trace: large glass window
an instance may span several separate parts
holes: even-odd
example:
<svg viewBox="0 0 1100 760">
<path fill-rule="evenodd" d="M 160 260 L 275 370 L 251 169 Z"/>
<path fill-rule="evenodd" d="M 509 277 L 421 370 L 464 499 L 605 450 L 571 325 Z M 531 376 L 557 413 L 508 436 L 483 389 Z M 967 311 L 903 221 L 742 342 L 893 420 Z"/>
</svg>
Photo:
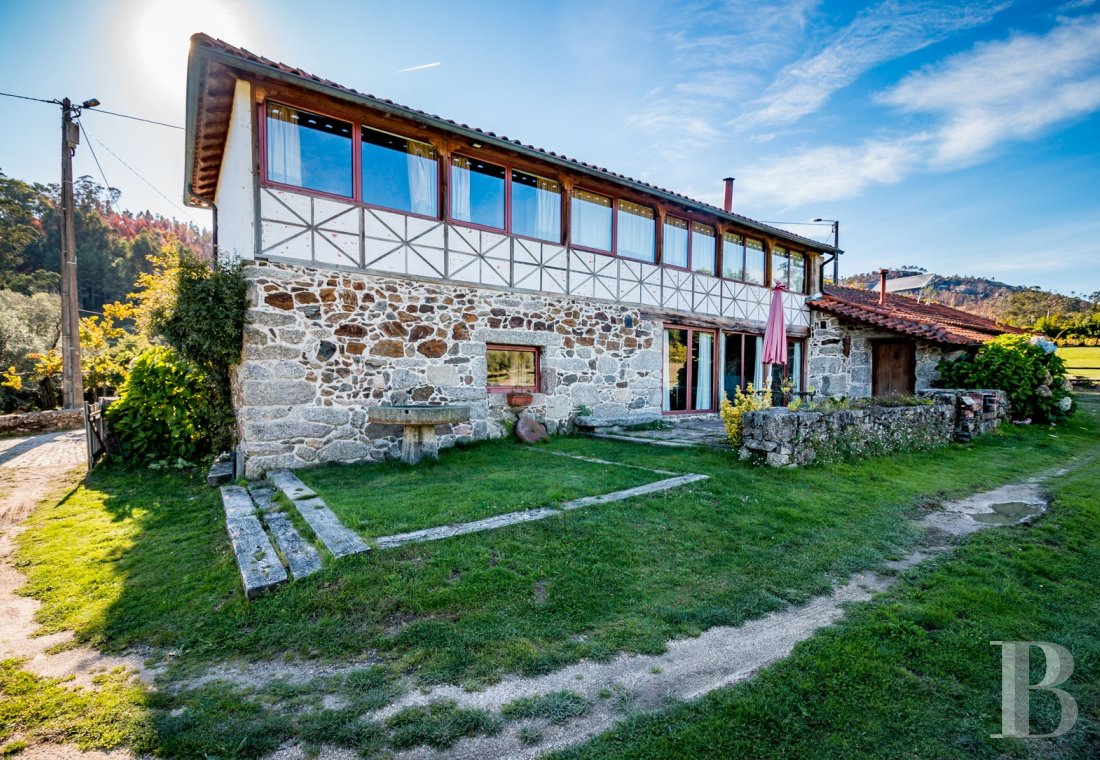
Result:
<svg viewBox="0 0 1100 760">
<path fill-rule="evenodd" d="M 765 253 L 763 241 L 745 238 L 745 264 L 743 281 L 760 285 L 765 285 Z"/>
<path fill-rule="evenodd" d="M 511 180 L 512 208 L 512 233 L 550 242 L 561 242 L 561 207 L 562 186 L 557 181 L 513 170 Z"/>
<path fill-rule="evenodd" d="M 777 246 L 773 248 L 772 257 L 772 286 L 778 284 L 789 285 L 789 253 L 786 249 Z"/>
<path fill-rule="evenodd" d="M 806 277 L 806 258 L 804 254 L 790 251 L 784 248 L 778 247 L 773 249 L 772 264 L 772 284 L 783 284 L 793 293 L 805 293 Z"/>
<path fill-rule="evenodd" d="M 655 262 L 655 214 L 651 208 L 619 199 L 617 213 L 618 255 L 647 262 Z"/>
<path fill-rule="evenodd" d="M 688 221 L 671 216 L 665 218 L 663 228 L 662 251 L 662 263 L 666 265 L 681 268 L 688 268 L 689 258 L 688 252 L 689 242 Z"/>
<path fill-rule="evenodd" d="M 714 228 L 697 222 L 692 224 L 691 245 L 691 269 L 695 272 L 714 276 L 716 269 L 716 236 Z"/>
<path fill-rule="evenodd" d="M 803 254 L 793 253 L 790 260 L 790 290 L 795 293 L 804 293 L 806 286 L 806 258 Z"/>
<path fill-rule="evenodd" d="M 666 328 L 664 332 L 664 380 L 663 409 L 667 412 L 700 411 L 712 411 L 715 407 L 713 396 L 715 345 L 715 332 L 688 328 Z"/>
<path fill-rule="evenodd" d="M 271 102 L 266 107 L 266 157 L 267 179 L 272 182 L 348 197 L 352 197 L 352 125 L 346 122 Z"/>
<path fill-rule="evenodd" d="M 612 198 L 583 190 L 574 190 L 571 204 L 571 238 L 574 245 L 610 252 L 612 248 Z"/>
<path fill-rule="evenodd" d="M 727 232 L 723 234 L 722 251 L 722 277 L 734 280 L 742 280 L 744 275 L 744 242 L 742 236 Z"/>
<path fill-rule="evenodd" d="M 503 230 L 505 225 L 505 168 L 483 161 L 455 155 L 452 159 L 451 182 L 451 217 L 455 220 Z"/>
<path fill-rule="evenodd" d="M 498 345 L 488 345 L 486 351 L 487 373 L 487 385 L 490 392 L 530 391 L 535 393 L 538 389 L 538 349 L 533 347 Z"/>
<path fill-rule="evenodd" d="M 762 336 L 728 332 L 722 334 L 721 355 L 722 380 L 721 385 L 722 392 L 732 401 L 738 388 L 745 390 L 749 384 L 753 385 L 754 391 L 758 392 L 763 388 L 764 380 L 763 365 L 757 361 L 762 352 Z"/>
<path fill-rule="evenodd" d="M 368 128 L 361 127 L 362 180 L 362 198 L 365 203 L 396 210 L 434 217 L 438 215 L 438 168 L 436 151 L 432 145 Z"/>
</svg>

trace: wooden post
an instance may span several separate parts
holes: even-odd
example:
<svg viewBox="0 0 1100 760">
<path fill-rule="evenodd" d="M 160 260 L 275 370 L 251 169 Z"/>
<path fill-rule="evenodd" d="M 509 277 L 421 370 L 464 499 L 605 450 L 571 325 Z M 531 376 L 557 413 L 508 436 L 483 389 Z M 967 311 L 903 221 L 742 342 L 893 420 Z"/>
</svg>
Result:
<svg viewBox="0 0 1100 760">
<path fill-rule="evenodd" d="M 79 303 L 77 283 L 75 220 L 73 214 L 73 192 L 72 159 L 78 140 L 78 127 L 72 120 L 73 109 L 70 99 L 66 98 L 61 102 L 62 114 L 61 184 L 60 193 L 61 233 L 61 273 L 63 380 L 63 402 L 66 409 L 79 409 L 84 399 L 82 380 L 79 328 Z"/>
</svg>

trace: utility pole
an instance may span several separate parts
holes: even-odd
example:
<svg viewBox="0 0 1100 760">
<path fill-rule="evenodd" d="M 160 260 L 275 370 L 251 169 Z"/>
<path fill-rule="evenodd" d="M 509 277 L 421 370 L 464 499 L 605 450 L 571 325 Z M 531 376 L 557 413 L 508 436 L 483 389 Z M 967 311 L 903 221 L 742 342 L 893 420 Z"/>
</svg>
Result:
<svg viewBox="0 0 1100 760">
<path fill-rule="evenodd" d="M 831 223 L 833 235 L 833 246 L 835 250 L 832 262 L 833 264 L 833 285 L 839 285 L 839 221 L 820 218 L 816 218 L 812 221 L 816 223 Z M 824 273 L 822 270 L 822 278 L 824 278 Z"/>
<path fill-rule="evenodd" d="M 60 203 L 61 223 L 61 313 L 63 373 L 63 402 L 66 409 L 82 408 L 84 400 L 79 329 L 79 294 L 77 283 L 76 239 L 75 228 L 72 158 L 79 143 L 79 125 L 72 119 L 84 108 L 93 108 L 101 104 L 97 99 L 89 99 L 75 107 L 67 97 L 60 101 L 53 101 L 61 106 L 62 116 L 61 173 Z"/>
<path fill-rule="evenodd" d="M 69 98 L 64 98 L 61 102 L 62 115 L 61 180 L 61 274 L 63 376 L 63 391 L 64 407 L 68 409 L 81 408 L 83 401 L 83 392 L 79 327 L 79 302 L 78 297 L 72 159 L 79 140 L 79 128 L 72 118 L 75 110 Z"/>
</svg>

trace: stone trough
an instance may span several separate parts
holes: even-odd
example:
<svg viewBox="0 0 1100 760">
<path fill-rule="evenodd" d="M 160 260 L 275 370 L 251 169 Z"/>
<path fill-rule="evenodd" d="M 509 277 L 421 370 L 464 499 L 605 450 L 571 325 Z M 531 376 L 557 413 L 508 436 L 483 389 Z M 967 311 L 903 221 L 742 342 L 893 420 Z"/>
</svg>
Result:
<svg viewBox="0 0 1100 760">
<path fill-rule="evenodd" d="M 372 407 L 367 410 L 368 419 L 372 423 L 387 425 L 399 425 L 405 428 L 401 448 L 401 460 L 409 464 L 416 464 L 425 457 L 438 458 L 439 445 L 435 430 L 435 425 L 448 424 L 457 424 L 468 422 L 470 418 L 470 411 L 467 406 L 455 405 L 404 405 L 400 406 L 382 406 Z"/>
</svg>

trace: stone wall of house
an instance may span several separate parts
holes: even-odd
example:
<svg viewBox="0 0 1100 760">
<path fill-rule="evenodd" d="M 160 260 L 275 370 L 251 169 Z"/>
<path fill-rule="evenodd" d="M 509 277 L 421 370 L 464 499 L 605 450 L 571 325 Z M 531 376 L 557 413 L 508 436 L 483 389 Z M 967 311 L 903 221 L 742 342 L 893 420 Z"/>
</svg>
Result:
<svg viewBox="0 0 1100 760">
<path fill-rule="evenodd" d="M 895 333 L 847 321 L 815 310 L 811 314 L 811 335 L 808 345 L 807 385 L 813 387 L 820 396 L 846 396 L 851 398 L 870 397 L 872 393 L 872 340 L 901 337 Z M 948 351 L 933 343 L 916 340 L 915 390 L 919 391 L 931 388 L 938 377 L 936 366 L 941 359 L 961 355 L 961 351 Z"/>
<path fill-rule="evenodd" d="M 486 344 L 538 346 L 541 360 L 540 391 L 526 411 L 553 431 L 568 427 L 578 410 L 613 419 L 650 419 L 661 410 L 661 322 L 641 318 L 638 309 L 558 296 L 541 296 L 260 261 L 245 264 L 250 301 L 241 363 L 234 369 L 233 384 L 240 448 L 249 477 L 274 468 L 306 466 L 322 462 L 377 460 L 398 454 L 402 428 L 367 423 L 365 408 L 374 405 L 423 404 L 461 404 L 470 407 L 470 422 L 436 428 L 442 445 L 497 436 L 516 415 L 503 394 L 487 393 Z"/>
<path fill-rule="evenodd" d="M 943 445 L 951 441 L 954 435 L 955 411 L 950 403 L 936 403 L 931 405 L 865 408 L 835 411 L 791 411 L 783 407 L 745 414 L 743 418 L 743 443 L 741 454 L 743 458 L 762 457 L 772 467 L 800 466 L 812 462 L 820 456 L 873 453 L 877 454 Z"/>
<path fill-rule="evenodd" d="M 83 409 L 65 409 L 63 410 L 51 410 L 35 412 L 0 415 L 0 435 L 6 436 L 13 435 L 28 435 L 65 430 L 75 429 L 83 426 Z"/>
</svg>

